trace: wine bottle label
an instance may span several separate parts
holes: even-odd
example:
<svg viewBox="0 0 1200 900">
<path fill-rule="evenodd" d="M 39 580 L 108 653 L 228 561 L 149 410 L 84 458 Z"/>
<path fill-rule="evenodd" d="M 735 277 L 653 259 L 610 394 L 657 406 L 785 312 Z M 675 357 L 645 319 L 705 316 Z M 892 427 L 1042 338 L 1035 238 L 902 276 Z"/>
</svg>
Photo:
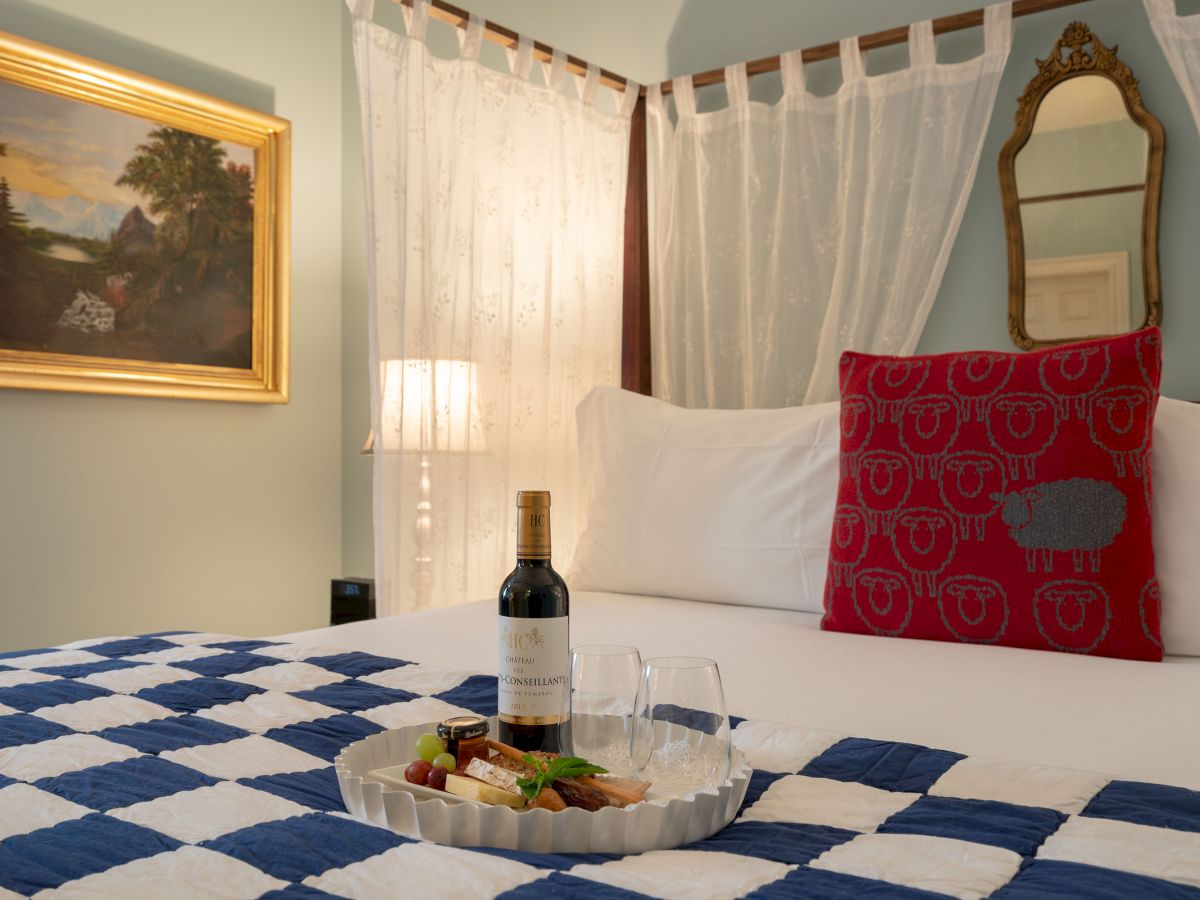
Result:
<svg viewBox="0 0 1200 900">
<path fill-rule="evenodd" d="M 564 703 L 567 695 L 569 659 L 568 644 L 568 617 L 526 618 L 499 616 L 499 653 L 498 708 L 499 718 L 512 724 L 554 724 L 567 719 Z"/>
</svg>

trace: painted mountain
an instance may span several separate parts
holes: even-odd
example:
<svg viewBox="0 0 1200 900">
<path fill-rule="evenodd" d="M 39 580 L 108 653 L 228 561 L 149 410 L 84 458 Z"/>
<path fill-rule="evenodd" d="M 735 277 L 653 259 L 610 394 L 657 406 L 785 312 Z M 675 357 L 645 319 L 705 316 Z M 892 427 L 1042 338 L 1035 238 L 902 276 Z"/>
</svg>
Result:
<svg viewBox="0 0 1200 900">
<path fill-rule="evenodd" d="M 24 191 L 13 190 L 12 197 L 14 207 L 26 216 L 29 226 L 83 238 L 105 240 L 121 225 L 129 208 L 87 199 L 76 194 L 57 198 L 41 196 Z"/>
</svg>

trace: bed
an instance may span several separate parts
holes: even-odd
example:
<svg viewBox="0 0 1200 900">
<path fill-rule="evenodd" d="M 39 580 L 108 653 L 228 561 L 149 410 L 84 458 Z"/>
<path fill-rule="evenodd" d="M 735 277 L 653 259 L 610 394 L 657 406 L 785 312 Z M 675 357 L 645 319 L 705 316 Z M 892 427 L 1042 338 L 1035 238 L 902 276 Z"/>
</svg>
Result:
<svg viewBox="0 0 1200 900">
<path fill-rule="evenodd" d="M 755 771 L 735 822 L 704 842 L 626 857 L 449 847 L 413 840 L 348 815 L 339 791 L 333 761 L 347 745 L 371 735 L 468 711 L 490 716 L 496 709 L 495 599 L 268 638 L 182 632 L 83 640 L 60 647 L 0 654 L 0 896 L 296 896 L 895 897 L 1200 896 L 1200 720 L 1192 713 L 1200 686 L 1200 623 L 1194 538 L 1200 531 L 1200 482 L 1192 459 L 1200 434 L 1200 406 L 1164 399 L 1155 422 L 1155 549 L 1163 596 L 1164 662 L 1155 663 L 1013 648 L 822 631 L 820 614 L 839 467 L 837 404 L 769 411 L 681 410 L 641 395 L 600 388 L 579 408 L 588 519 L 572 567 L 571 643 L 634 643 L 644 656 L 690 654 L 719 661 L 735 742 Z M 617 527 L 635 502 L 643 505 L 636 527 Z M 669 530 L 654 511 L 675 509 Z"/>
</svg>

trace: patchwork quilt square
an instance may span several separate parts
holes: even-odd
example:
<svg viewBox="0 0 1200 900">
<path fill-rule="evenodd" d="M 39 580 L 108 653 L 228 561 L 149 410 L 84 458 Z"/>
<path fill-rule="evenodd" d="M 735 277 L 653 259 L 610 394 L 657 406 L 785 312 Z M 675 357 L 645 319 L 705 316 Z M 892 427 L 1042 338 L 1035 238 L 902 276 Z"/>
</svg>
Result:
<svg viewBox="0 0 1200 900">
<path fill-rule="evenodd" d="M 382 681 L 368 679 L 367 677 L 383 672 L 397 671 L 412 665 L 404 661 L 357 651 L 335 655 L 318 657 L 311 660 L 313 664 L 331 672 L 335 672 L 350 677 L 368 680 L 386 687 L 402 687 L 402 685 L 388 684 Z M 468 675 L 473 673 L 464 673 L 464 678 Z M 417 693 L 433 693 L 423 691 Z"/>
<path fill-rule="evenodd" d="M 949 769 L 965 757 L 961 754 L 927 748 L 911 744 L 849 738 L 839 742 L 807 765 L 801 773 L 809 776 L 856 782 L 870 786 L 895 791 L 925 792 Z"/>
<path fill-rule="evenodd" d="M 213 785 L 180 791 L 113 810 L 111 816 L 169 836 L 179 841 L 194 844 L 261 823 L 308 813 L 305 808 L 284 798 L 228 781 L 219 781 Z"/>
<path fill-rule="evenodd" d="M 304 662 L 290 661 L 259 667 L 243 673 L 237 673 L 226 676 L 229 680 L 251 685 L 269 690 L 298 692 L 310 690 L 346 680 L 346 675 Z"/>
<path fill-rule="evenodd" d="M 697 897 L 726 898 L 741 897 L 764 885 L 784 877 L 792 867 L 770 860 L 714 851 L 670 850 L 633 855 L 599 865 L 583 865 L 572 868 L 569 873 L 574 877 L 595 881 L 634 892 L 678 900 L 693 900 Z"/>
<path fill-rule="evenodd" d="M 11 783 L 0 788 L 0 842 L 16 834 L 23 834 L 51 827 L 61 822 L 89 815 L 93 810 L 52 793 L 24 783 Z"/>
<path fill-rule="evenodd" d="M 174 849 L 180 843 L 162 833 L 95 813 L 84 817 L 65 821 L 48 828 L 12 837 L 0 842 L 0 887 L 27 896 L 132 861 Z"/>
<path fill-rule="evenodd" d="M 1048 835 L 1054 833 L 1067 818 L 1065 814 L 1049 809 L 981 800 L 968 800 L 924 795 L 912 805 L 888 819 L 879 829 L 879 833 L 894 833 L 923 834 L 1003 847 L 1025 856 L 1032 856 Z"/>
<path fill-rule="evenodd" d="M 105 740 L 96 735 L 72 734 L 30 744 L 13 746 L 0 750 L 0 774 L 28 782 L 131 758 L 140 754 L 130 747 Z"/>
<path fill-rule="evenodd" d="M 218 784 L 216 780 L 193 769 L 175 764 L 157 757 L 143 756 L 39 780 L 36 787 L 78 804 L 102 812 L 162 797 L 181 791 Z"/>
<path fill-rule="evenodd" d="M 1087 816 L 1115 819 L 1138 824 L 1195 832 L 1200 831 L 1200 793 L 1182 788 L 1117 780 L 1109 783 L 1094 797 L 1082 813 Z"/>
<path fill-rule="evenodd" d="M 903 834 L 865 834 L 830 849 L 810 865 L 815 868 L 882 881 L 970 900 L 987 897 L 1012 879 L 1021 866 L 1021 855 L 999 847 L 946 838 Z"/>
<path fill-rule="evenodd" d="M 771 785 L 754 805 L 745 810 L 739 821 L 789 822 L 825 826 L 857 832 L 873 832 L 887 819 L 914 803 L 921 796 L 915 793 L 893 792 L 859 784 L 791 774 L 782 778 Z"/>
<path fill-rule="evenodd" d="M 353 820 L 319 813 L 312 813 L 283 819 L 276 819 L 216 838 L 205 846 L 242 860 L 283 881 L 300 882 L 306 878 L 368 858 L 413 841 L 380 828 L 369 826 Z"/>
<path fill-rule="evenodd" d="M 282 743 L 257 735 L 250 736 L 226 742 L 184 748 L 160 753 L 158 757 L 190 767 L 211 776 L 224 779 L 235 779 L 290 772 L 297 772 L 327 767 L 325 761 Z"/>
<path fill-rule="evenodd" d="M 68 704 L 99 697 L 108 696 L 111 692 L 96 686 L 62 678 L 50 678 L 49 680 L 23 684 L 0 689 L 0 704 L 24 712 L 31 712 L 41 708 Z"/>
<path fill-rule="evenodd" d="M 429 843 L 407 843 L 369 858 L 306 878 L 303 883 L 338 896 L 351 897 L 388 897 L 395 891 L 397 872 L 404 872 L 404 890 L 414 896 L 492 896 L 542 877 L 541 871 L 533 867 L 483 854 Z"/>
<path fill-rule="evenodd" d="M 407 702 L 417 698 L 413 693 L 376 686 L 352 678 L 312 690 L 298 692 L 296 695 L 307 700 L 343 711 L 354 712 L 373 708 L 382 704 Z"/>
<path fill-rule="evenodd" d="M 144 753 L 153 753 L 228 741 L 250 735 L 247 731 L 193 715 L 182 715 L 132 725 L 116 727 L 99 732 L 98 736 L 113 742 L 127 745 Z"/>
<path fill-rule="evenodd" d="M 1069 814 L 1081 812 L 1108 781 L 1107 777 L 1096 773 L 1066 770 L 1052 767 L 971 757 L 959 761 L 945 772 L 927 791 L 931 795 L 1005 802 L 1019 805 L 1048 808 Z"/>
<path fill-rule="evenodd" d="M 262 693 L 264 689 L 221 678 L 200 676 L 193 672 L 180 669 L 191 678 L 179 679 L 137 691 L 136 695 L 142 699 L 158 704 L 179 713 L 193 713 L 216 706 L 241 701 L 255 694 Z"/>
<path fill-rule="evenodd" d="M 172 710 L 139 698 L 125 695 L 111 694 L 105 696 L 59 705 L 44 707 L 33 711 L 33 715 L 81 732 L 99 731 L 107 728 L 150 721 L 175 715 Z"/>
<path fill-rule="evenodd" d="M 210 719 L 254 733 L 260 733 L 291 724 L 319 719 L 337 715 L 339 710 L 319 703 L 304 699 L 300 695 L 272 690 L 248 696 L 245 700 L 199 710 L 195 713 L 198 717 Z"/>
<path fill-rule="evenodd" d="M 24 714 L 0 715 L 0 750 L 25 744 L 33 744 L 71 733 L 70 729 L 40 717 Z"/>
<path fill-rule="evenodd" d="M 326 768 L 239 779 L 238 783 L 279 796 L 315 810 L 345 814 L 345 808 L 334 769 L 331 765 Z"/>
<path fill-rule="evenodd" d="M 1087 864 L 1153 877 L 1193 887 L 1200 887 L 1200 832 L 1168 829 L 1109 819 L 1072 816 L 1038 849 L 1037 858 Z"/>
<path fill-rule="evenodd" d="M 99 898 L 130 896 L 131 886 L 135 886 L 133 896 L 187 900 L 212 897 L 217 884 L 226 896 L 268 898 L 276 896 L 273 892 L 289 888 L 286 883 L 271 877 L 261 870 L 222 853 L 194 846 L 185 845 L 173 850 L 139 858 L 87 876 L 62 886 L 57 896 Z M 298 896 L 289 891 L 285 896 Z"/>
</svg>

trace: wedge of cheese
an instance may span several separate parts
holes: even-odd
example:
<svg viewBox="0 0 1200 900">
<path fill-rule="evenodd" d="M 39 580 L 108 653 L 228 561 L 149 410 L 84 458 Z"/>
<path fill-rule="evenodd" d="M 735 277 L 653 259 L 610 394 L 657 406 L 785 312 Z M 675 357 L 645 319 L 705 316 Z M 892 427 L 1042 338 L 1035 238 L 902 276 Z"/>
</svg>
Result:
<svg viewBox="0 0 1200 900">
<path fill-rule="evenodd" d="M 479 758 L 472 758 L 465 771 L 466 775 L 515 794 L 521 794 L 516 782 L 518 774 Z"/>
<path fill-rule="evenodd" d="M 516 809 L 524 808 L 526 804 L 525 798 L 519 795 L 471 777 L 449 774 L 446 781 L 445 790 L 451 794 L 493 805 L 501 805 Z"/>
</svg>

